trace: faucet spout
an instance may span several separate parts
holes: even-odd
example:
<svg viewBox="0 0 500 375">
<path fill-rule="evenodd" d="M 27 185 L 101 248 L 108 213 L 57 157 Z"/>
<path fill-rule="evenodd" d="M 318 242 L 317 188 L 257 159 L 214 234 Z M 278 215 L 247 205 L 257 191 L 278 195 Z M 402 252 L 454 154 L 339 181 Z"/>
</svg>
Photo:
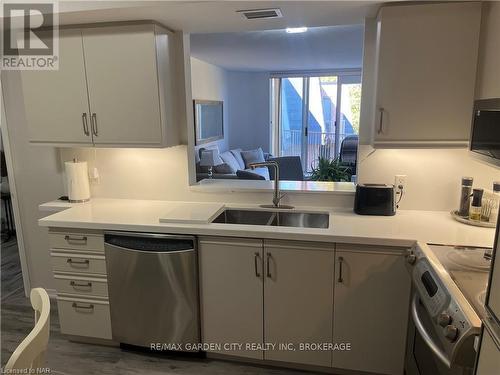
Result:
<svg viewBox="0 0 500 375">
<path fill-rule="evenodd" d="M 272 161 L 259 162 L 248 164 L 252 170 L 259 167 L 270 167 L 274 169 L 274 183 L 273 200 L 272 198 L 273 205 L 261 205 L 261 207 L 268 208 L 274 208 L 291 209 L 295 208 L 293 206 L 281 205 L 280 202 L 284 195 L 280 191 L 280 187 L 279 166 L 277 162 L 270 160 Z"/>
</svg>

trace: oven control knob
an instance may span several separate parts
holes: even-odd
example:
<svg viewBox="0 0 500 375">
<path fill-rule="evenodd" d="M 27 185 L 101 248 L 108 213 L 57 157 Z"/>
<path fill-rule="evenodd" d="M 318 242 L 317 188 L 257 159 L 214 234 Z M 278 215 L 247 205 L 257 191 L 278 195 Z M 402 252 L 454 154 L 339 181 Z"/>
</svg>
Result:
<svg viewBox="0 0 500 375">
<path fill-rule="evenodd" d="M 438 317 L 437 321 L 440 326 L 445 327 L 449 325 L 452 321 L 452 317 L 448 314 L 446 313 L 441 313 Z"/>
<path fill-rule="evenodd" d="M 408 255 L 407 256 L 407 262 L 412 265 L 416 263 L 417 258 L 415 254 L 410 254 Z"/>
<path fill-rule="evenodd" d="M 444 329 L 445 332 L 445 336 L 449 341 L 454 342 L 457 338 L 459 333 L 458 328 L 453 325 L 447 325 Z"/>
</svg>

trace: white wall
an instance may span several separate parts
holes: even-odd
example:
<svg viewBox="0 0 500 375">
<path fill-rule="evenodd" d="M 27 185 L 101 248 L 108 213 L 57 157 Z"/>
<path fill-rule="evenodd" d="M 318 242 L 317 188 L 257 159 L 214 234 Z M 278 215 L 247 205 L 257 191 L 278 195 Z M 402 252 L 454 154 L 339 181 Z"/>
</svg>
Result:
<svg viewBox="0 0 500 375">
<path fill-rule="evenodd" d="M 17 190 L 11 192 L 18 201 L 19 207 L 19 215 L 15 218 L 21 223 L 22 237 L 19 242 L 24 244 L 31 285 L 31 287 L 42 287 L 50 289 L 54 289 L 50 260 L 47 230 L 38 226 L 38 219 L 44 215 L 39 214 L 38 205 L 44 202 L 55 199 L 63 194 L 62 174 L 57 149 L 50 147 L 44 147 L 31 145 L 28 140 L 28 130 L 25 116 L 23 96 L 18 72 L 13 71 L 1 73 L 4 104 L 13 166 L 13 173 Z"/>
<path fill-rule="evenodd" d="M 228 107 L 229 113 L 229 146 L 231 149 L 236 148 L 241 148 L 244 150 L 254 149 L 260 147 L 266 152 L 270 152 L 270 86 L 268 73 L 229 71 L 227 72 L 228 82 L 228 91 L 229 103 Z"/>
<path fill-rule="evenodd" d="M 269 74 L 257 72 L 228 71 L 220 67 L 195 58 L 191 56 L 191 82 L 193 99 L 210 100 L 220 100 L 224 102 L 224 139 L 199 146 L 206 147 L 217 145 L 221 152 L 232 148 L 253 149 L 262 147 L 265 152 L 269 152 L 270 142 L 270 129 Z"/>
<path fill-rule="evenodd" d="M 500 96 L 500 14 L 500 2 L 488 2 L 483 4 L 482 22 L 481 26 L 480 45 L 476 91 L 476 98 L 480 99 L 493 98 L 499 98 Z"/>
<path fill-rule="evenodd" d="M 187 152 L 187 145 L 163 149 L 114 149 L 70 148 L 60 149 L 61 161 L 68 161 L 76 157 L 89 163 L 89 168 L 98 167 L 100 178 L 99 184 L 91 186 L 92 197 L 190 201 L 220 201 L 232 203 L 249 203 L 253 204 L 268 203 L 272 200 L 272 192 L 260 193 L 203 193 L 191 191 L 188 185 Z M 283 200 L 298 206 L 305 205 L 321 208 L 328 207 L 352 207 L 354 198 L 343 196 L 322 195 L 307 193 L 288 193 Z"/>
<path fill-rule="evenodd" d="M 228 142 L 230 130 L 228 111 L 228 98 L 227 73 L 224 69 L 195 58 L 191 56 L 191 79 L 192 95 L 193 99 L 204 100 L 214 100 L 223 101 L 223 107 L 224 139 L 204 144 L 199 147 L 208 147 L 217 145 L 221 153 L 229 148 Z"/>
<path fill-rule="evenodd" d="M 473 158 L 466 149 L 380 149 L 374 150 L 368 146 L 361 146 L 360 153 L 359 173 L 358 178 L 360 183 L 382 183 L 393 184 L 395 174 L 407 174 L 407 189 L 400 206 L 403 209 L 428 210 L 451 210 L 458 207 L 461 176 L 474 176 L 474 186 L 491 189 L 493 181 L 500 180 L 500 169 L 489 165 Z"/>
</svg>

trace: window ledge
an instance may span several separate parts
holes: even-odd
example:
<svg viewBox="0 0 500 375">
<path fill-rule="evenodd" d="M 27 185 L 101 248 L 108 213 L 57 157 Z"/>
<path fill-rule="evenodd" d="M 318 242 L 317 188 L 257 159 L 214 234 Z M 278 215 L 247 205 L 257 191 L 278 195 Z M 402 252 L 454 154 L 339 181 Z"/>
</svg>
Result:
<svg viewBox="0 0 500 375">
<path fill-rule="evenodd" d="M 197 184 L 189 186 L 191 191 L 207 193 L 234 192 L 266 192 L 273 191 L 274 187 L 274 181 L 250 180 L 235 180 L 213 179 L 214 180 L 204 179 Z M 333 182 L 311 181 L 280 181 L 280 189 L 282 192 L 295 193 L 314 193 L 344 195 L 354 195 L 355 191 L 355 184 L 351 182 Z"/>
</svg>

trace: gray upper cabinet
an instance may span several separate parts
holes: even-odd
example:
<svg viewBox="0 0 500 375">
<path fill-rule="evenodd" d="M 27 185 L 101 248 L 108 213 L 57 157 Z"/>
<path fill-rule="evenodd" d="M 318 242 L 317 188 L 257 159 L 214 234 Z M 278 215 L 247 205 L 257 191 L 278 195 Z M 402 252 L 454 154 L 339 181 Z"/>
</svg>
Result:
<svg viewBox="0 0 500 375">
<path fill-rule="evenodd" d="M 436 145 L 449 146 L 466 145 L 469 138 L 475 83 L 481 12 L 481 5 L 475 1 L 467 3 L 451 3 L 389 6 L 381 8 L 378 15 L 375 60 L 375 112 L 373 116 L 373 142 L 375 146 L 394 145 Z"/>
<path fill-rule="evenodd" d="M 42 143 L 92 145 L 88 115 L 89 111 L 81 30 L 76 30 L 60 30 L 59 51 L 59 70 L 53 71 L 22 71 L 21 75 L 26 114 L 30 137 L 30 141 L 34 143 Z"/>
<path fill-rule="evenodd" d="M 144 24 L 114 25 L 60 30 L 60 70 L 53 72 L 22 72 L 22 79 L 25 104 L 30 132 L 30 140 L 37 143 L 66 146 L 70 145 L 93 144 L 97 146 L 165 147 L 179 144 L 178 126 L 174 118 L 175 112 L 173 93 L 174 63 L 172 34 L 157 25 L 148 23 Z"/>
</svg>

